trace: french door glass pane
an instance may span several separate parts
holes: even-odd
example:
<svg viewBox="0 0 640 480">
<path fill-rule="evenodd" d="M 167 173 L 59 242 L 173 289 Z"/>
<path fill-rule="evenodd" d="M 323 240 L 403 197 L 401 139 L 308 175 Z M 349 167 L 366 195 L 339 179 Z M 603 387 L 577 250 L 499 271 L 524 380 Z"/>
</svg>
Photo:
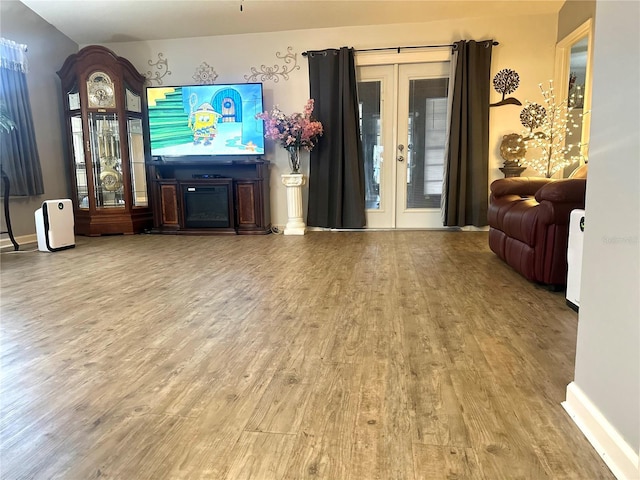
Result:
<svg viewBox="0 0 640 480">
<path fill-rule="evenodd" d="M 376 81 L 358 82 L 358 93 L 360 104 L 360 121 L 364 158 L 366 201 L 366 209 L 380 209 L 380 192 L 382 152 L 381 127 L 381 81 Z"/>
<path fill-rule="evenodd" d="M 442 190 L 447 114 L 447 100 L 448 78 L 431 78 L 425 79 L 410 80 L 409 89 L 409 108 L 407 162 L 407 208 L 439 208 Z"/>
</svg>

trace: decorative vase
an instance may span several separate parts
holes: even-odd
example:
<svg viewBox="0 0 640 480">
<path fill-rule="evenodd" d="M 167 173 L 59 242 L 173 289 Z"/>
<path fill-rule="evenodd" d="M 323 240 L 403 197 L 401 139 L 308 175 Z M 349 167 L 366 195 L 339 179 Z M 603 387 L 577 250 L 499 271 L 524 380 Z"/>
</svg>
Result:
<svg viewBox="0 0 640 480">
<path fill-rule="evenodd" d="M 291 174 L 299 174 L 300 165 L 299 148 L 300 147 L 291 145 L 285 148 L 289 154 L 289 162 L 291 170 Z"/>
</svg>

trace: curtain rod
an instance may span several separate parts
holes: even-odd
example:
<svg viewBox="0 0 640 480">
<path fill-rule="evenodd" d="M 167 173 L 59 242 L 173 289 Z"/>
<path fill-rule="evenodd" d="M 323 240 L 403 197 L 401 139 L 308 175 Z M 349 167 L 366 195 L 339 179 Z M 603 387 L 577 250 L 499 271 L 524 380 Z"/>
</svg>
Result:
<svg viewBox="0 0 640 480">
<path fill-rule="evenodd" d="M 442 44 L 438 45 L 431 45 L 409 46 L 387 47 L 364 49 L 356 49 L 355 52 L 370 52 L 377 51 L 396 50 L 399 54 L 401 50 L 410 49 L 436 48 L 453 48 L 455 52 L 457 48 L 457 44 Z M 491 41 L 493 46 L 498 46 L 499 42 L 495 41 Z M 302 56 L 308 56 L 309 52 L 305 51 L 306 52 L 302 52 Z M 483 43 L 482 41 L 477 43 Z"/>
</svg>

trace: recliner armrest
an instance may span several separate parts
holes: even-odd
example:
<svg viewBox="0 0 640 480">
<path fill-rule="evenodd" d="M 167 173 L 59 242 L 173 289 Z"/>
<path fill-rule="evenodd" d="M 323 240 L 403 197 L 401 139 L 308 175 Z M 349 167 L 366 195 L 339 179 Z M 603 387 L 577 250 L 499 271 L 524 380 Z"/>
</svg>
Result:
<svg viewBox="0 0 640 480">
<path fill-rule="evenodd" d="M 549 183 L 538 190 L 535 195 L 536 200 L 540 203 L 545 200 L 555 203 L 568 203 L 584 205 L 586 188 L 586 178 L 571 178 L 569 179 L 557 180 Z"/>
<path fill-rule="evenodd" d="M 540 177 L 511 177 L 509 178 L 499 179 L 492 182 L 490 187 L 492 195 L 496 197 L 507 195 L 532 196 L 541 188 L 554 180 Z"/>
</svg>

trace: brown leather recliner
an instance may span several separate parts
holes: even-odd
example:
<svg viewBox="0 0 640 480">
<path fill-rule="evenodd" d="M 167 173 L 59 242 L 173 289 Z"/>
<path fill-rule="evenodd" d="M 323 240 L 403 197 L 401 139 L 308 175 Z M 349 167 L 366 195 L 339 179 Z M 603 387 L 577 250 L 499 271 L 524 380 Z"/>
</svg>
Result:
<svg viewBox="0 0 640 480">
<path fill-rule="evenodd" d="M 558 180 L 534 177 L 505 178 L 494 181 L 491 185 L 491 194 L 488 214 L 489 230 L 489 246 L 499 257 L 529 280 L 558 287 L 566 284 L 567 266 L 567 250 L 570 212 L 575 209 L 584 209 L 585 202 L 587 165 L 577 168 L 569 179 Z"/>
</svg>

